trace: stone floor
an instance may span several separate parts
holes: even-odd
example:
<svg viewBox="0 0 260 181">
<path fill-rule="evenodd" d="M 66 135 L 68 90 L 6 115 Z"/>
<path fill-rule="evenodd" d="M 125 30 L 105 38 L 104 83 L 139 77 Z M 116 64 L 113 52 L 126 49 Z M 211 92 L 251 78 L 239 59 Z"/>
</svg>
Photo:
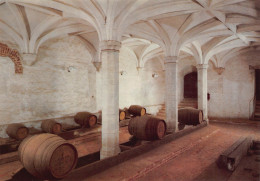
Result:
<svg viewBox="0 0 260 181">
<path fill-rule="evenodd" d="M 238 139 L 242 136 L 247 136 L 251 135 L 254 139 L 260 140 L 260 127 L 248 125 L 249 126 L 241 125 L 237 125 L 218 123 L 213 123 L 206 127 L 194 132 L 186 136 L 180 138 L 170 143 L 150 151 L 116 166 L 108 169 L 105 171 L 90 177 L 83 174 L 77 176 L 77 180 L 86 180 L 90 181 L 105 180 L 111 180 L 115 181 L 120 180 L 124 180 L 161 181 L 168 181 L 208 180 L 216 181 L 223 180 L 236 180 L 234 175 L 227 171 L 219 169 L 216 165 L 215 162 L 219 155 L 221 153 L 230 146 Z M 238 177 L 237 180 L 244 181 L 248 180 L 259 181 L 260 177 L 253 177 L 251 173 L 247 179 L 243 177 Z M 65 180 L 74 180 L 75 178 L 68 176 Z M 260 169 L 253 168 L 259 173 Z M 240 172 L 238 175 L 246 175 Z"/>
<path fill-rule="evenodd" d="M 154 149 L 134 158 L 90 177 L 84 174 L 77 175 L 77 179 L 72 173 L 63 180 L 82 180 L 95 181 L 104 180 L 108 181 L 127 180 L 135 180 L 150 181 L 157 180 L 170 181 L 174 180 L 178 181 L 197 180 L 210 180 L 214 181 L 225 180 L 235 181 L 233 180 L 244 181 L 249 180 L 256 181 L 260 181 L 260 177 L 252 176 L 260 172 L 259 162 L 255 163 L 253 156 L 242 160 L 242 166 L 246 165 L 253 168 L 246 169 L 238 167 L 236 171 L 232 173 L 218 168 L 214 162 L 218 158 L 219 154 L 229 147 L 238 139 L 242 136 L 251 136 L 255 139 L 260 140 L 260 128 L 258 125 L 244 124 L 229 124 L 213 122 L 210 125 L 178 139 Z M 0 180 L 9 180 L 12 172 L 21 169 L 21 164 L 18 162 L 14 162 L 0 166 Z M 85 140 L 78 139 L 76 147 L 82 155 L 85 152 L 84 145 Z M 126 128 L 121 129 L 120 140 L 122 142 L 128 139 L 129 135 Z M 93 134 L 93 141 L 96 136 L 99 140 L 99 136 Z M 99 147 L 93 148 L 95 151 Z M 257 165 L 254 165 L 247 163 L 253 163 Z"/>
</svg>

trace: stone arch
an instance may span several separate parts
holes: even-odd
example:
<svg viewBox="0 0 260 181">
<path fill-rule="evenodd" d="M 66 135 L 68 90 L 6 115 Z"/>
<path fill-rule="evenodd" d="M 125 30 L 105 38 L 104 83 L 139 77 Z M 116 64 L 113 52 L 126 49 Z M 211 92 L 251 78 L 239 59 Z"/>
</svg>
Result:
<svg viewBox="0 0 260 181">
<path fill-rule="evenodd" d="M 5 57 L 9 57 L 13 62 L 15 66 L 15 73 L 20 74 L 24 73 L 23 72 L 23 68 L 20 58 L 19 52 L 17 50 L 9 48 L 6 44 L 4 44 L 0 43 L 0 56 Z"/>
</svg>

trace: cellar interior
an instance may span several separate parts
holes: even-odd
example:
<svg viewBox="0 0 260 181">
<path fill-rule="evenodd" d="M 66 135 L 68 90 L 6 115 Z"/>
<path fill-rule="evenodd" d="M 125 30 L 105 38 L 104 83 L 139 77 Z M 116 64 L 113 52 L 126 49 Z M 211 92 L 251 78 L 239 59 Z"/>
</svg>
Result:
<svg viewBox="0 0 260 181">
<path fill-rule="evenodd" d="M 0 180 L 18 181 L 43 180 L 157 180 L 198 180 L 259 181 L 260 177 L 260 18 L 260 0 L 0 0 Z"/>
</svg>

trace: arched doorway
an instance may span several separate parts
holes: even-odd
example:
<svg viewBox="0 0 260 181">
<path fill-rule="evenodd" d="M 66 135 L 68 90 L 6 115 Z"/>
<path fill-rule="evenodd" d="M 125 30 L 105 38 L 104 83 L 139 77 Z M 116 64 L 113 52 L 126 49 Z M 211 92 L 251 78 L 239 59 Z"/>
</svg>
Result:
<svg viewBox="0 0 260 181">
<path fill-rule="evenodd" d="M 197 86 L 197 72 L 192 72 L 184 76 L 184 98 L 196 98 L 198 97 Z"/>
</svg>

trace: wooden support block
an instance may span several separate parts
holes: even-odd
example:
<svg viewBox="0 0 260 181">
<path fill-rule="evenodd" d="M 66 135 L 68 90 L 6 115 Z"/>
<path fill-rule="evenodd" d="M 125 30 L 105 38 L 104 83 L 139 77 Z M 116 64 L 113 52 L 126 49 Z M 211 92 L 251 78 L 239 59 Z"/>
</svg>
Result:
<svg viewBox="0 0 260 181">
<path fill-rule="evenodd" d="M 11 162 L 19 160 L 18 159 L 18 152 L 16 151 L 17 152 L 13 152 L 5 154 L 1 154 L 0 157 L 0 165 Z"/>
<path fill-rule="evenodd" d="M 252 146 L 254 150 L 260 150 L 260 141 L 256 140 L 253 141 L 253 146 Z"/>
<path fill-rule="evenodd" d="M 7 142 L 5 143 L 0 145 L 0 154 L 5 154 L 10 152 L 17 151 L 18 148 L 20 143 L 22 142 L 20 141 L 9 141 L 11 142 Z"/>
<path fill-rule="evenodd" d="M 133 147 L 122 145 L 120 145 L 120 148 L 122 152 L 128 150 L 129 150 Z"/>
<path fill-rule="evenodd" d="M 243 137 L 238 140 L 230 147 L 221 154 L 216 162 L 219 168 L 225 168 L 230 171 L 234 171 L 238 165 L 243 156 L 245 156 L 250 148 L 252 144 L 252 138 L 250 137 Z"/>
</svg>

